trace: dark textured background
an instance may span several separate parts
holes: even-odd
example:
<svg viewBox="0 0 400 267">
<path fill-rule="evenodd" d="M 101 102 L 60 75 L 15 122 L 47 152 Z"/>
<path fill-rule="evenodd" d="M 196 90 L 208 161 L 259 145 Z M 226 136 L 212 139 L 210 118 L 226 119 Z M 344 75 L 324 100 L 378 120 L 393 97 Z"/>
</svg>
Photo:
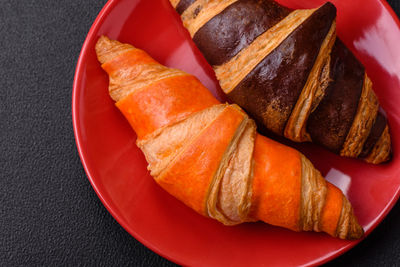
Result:
<svg viewBox="0 0 400 267">
<path fill-rule="evenodd" d="M 75 145 L 71 119 L 71 98 L 74 70 L 82 44 L 91 25 L 106 0 L 71 0 L 67 1 L 53 0 L 0 0 L 0 150 L 0 266 L 62 265 L 145 266 L 172 266 L 173 264 L 147 249 L 122 229 L 101 204 L 84 173 Z M 329 265 L 357 266 L 400 265 L 400 202 L 375 231 L 364 241 L 349 252 L 333 261 Z M 400 0 L 390 0 L 391 4 L 400 15 Z"/>
</svg>

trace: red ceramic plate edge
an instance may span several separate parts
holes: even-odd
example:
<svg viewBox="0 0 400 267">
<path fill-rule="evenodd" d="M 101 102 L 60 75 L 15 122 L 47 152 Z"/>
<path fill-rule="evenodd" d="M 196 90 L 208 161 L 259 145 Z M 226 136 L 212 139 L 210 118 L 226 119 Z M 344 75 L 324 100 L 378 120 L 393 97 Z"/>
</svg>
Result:
<svg viewBox="0 0 400 267">
<path fill-rule="evenodd" d="M 367 238 L 367 237 L 386 217 L 400 198 L 400 188 L 398 188 L 392 199 L 388 203 L 387 205 L 367 232 L 365 232 L 364 237 L 361 239 L 351 243 L 341 249 L 322 259 L 320 258 L 316 261 L 309 264 L 315 266 L 324 264 L 342 255 L 361 242 Z M 381 3 L 390 14 L 399 29 L 400 29 L 400 19 L 386 0 L 376 0 Z"/>
<path fill-rule="evenodd" d="M 100 25 L 116 4 L 117 4 L 118 0 L 109 0 L 104 6 L 99 13 L 91 27 L 87 35 L 82 47 L 76 67 L 73 85 L 72 98 L 72 120 L 76 145 L 78 150 L 78 153 L 87 176 L 94 190 L 104 206 L 117 222 L 131 235 L 141 243 L 151 250 L 167 259 L 180 265 L 186 264 L 179 259 L 172 258 L 167 254 L 152 245 L 152 243 L 144 238 L 138 233 L 130 229 L 127 222 L 116 213 L 103 197 L 98 188 L 93 178 L 84 156 L 83 147 L 81 140 L 81 134 L 79 126 L 78 103 L 78 85 L 82 79 L 81 73 L 82 65 L 87 56 L 85 52 L 88 48 L 90 41 L 96 33 Z M 361 242 L 376 228 L 392 209 L 400 197 L 400 188 L 398 188 L 392 199 L 388 203 L 377 219 L 366 233 L 362 239 L 350 243 L 341 249 L 309 263 L 308 266 L 315 266 L 324 264 L 343 254 Z M 376 0 L 382 3 L 384 7 L 387 9 L 397 25 L 400 29 L 400 20 L 389 4 L 384 0 Z"/>
<path fill-rule="evenodd" d="M 400 20 L 399 18 L 392 8 L 386 0 L 379 0 L 379 2 L 381 2 L 389 12 L 392 17 L 396 23 L 399 28 L 400 28 Z"/>
<path fill-rule="evenodd" d="M 154 252 L 173 262 L 180 265 L 185 264 L 178 259 L 171 258 L 171 257 L 152 245 L 151 242 L 145 239 L 138 233 L 130 229 L 127 222 L 116 213 L 103 197 L 95 183 L 84 156 L 83 147 L 81 143 L 81 134 L 79 126 L 78 103 L 78 85 L 82 79 L 81 73 L 82 65 L 86 58 L 85 51 L 88 49 L 89 43 L 97 31 L 99 26 L 119 0 L 108 0 L 108 1 L 101 10 L 91 27 L 83 44 L 76 67 L 74 78 L 72 96 L 72 118 L 75 141 L 79 155 L 86 174 L 91 185 L 104 206 L 116 221 L 132 236 L 145 246 Z"/>
</svg>

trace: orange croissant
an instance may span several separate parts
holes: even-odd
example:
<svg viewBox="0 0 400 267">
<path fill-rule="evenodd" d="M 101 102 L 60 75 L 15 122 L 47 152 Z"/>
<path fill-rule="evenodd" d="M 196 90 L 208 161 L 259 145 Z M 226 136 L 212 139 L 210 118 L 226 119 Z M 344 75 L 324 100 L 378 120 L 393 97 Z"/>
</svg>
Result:
<svg viewBox="0 0 400 267">
<path fill-rule="evenodd" d="M 300 152 L 257 134 L 255 123 L 236 105 L 221 104 L 213 96 L 195 77 L 182 71 L 162 66 L 143 51 L 127 44 L 122 44 L 102 36 L 96 46 L 97 57 L 110 78 L 109 93 L 138 136 L 137 144 L 143 152 L 149 164 L 148 168 L 157 183 L 171 194 L 202 215 L 213 218 L 227 225 L 261 220 L 267 223 L 297 231 L 323 231 L 333 236 L 345 239 L 355 239 L 363 236 L 363 230 L 357 221 L 350 203 L 338 188 L 326 181 L 310 162 Z"/>
</svg>

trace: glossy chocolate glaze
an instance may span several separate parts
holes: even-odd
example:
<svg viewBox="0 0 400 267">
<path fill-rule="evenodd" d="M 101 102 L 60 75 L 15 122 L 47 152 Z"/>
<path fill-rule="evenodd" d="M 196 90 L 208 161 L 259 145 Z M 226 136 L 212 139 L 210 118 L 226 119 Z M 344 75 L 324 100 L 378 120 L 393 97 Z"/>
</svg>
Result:
<svg viewBox="0 0 400 267">
<path fill-rule="evenodd" d="M 365 71 L 363 66 L 345 46 L 338 38 L 331 53 L 331 67 L 330 72 L 332 81 L 328 87 L 324 97 L 315 111 L 310 115 L 307 126 L 307 130 L 311 136 L 313 142 L 320 144 L 334 152 L 339 153 L 346 139 L 348 133 L 351 127 L 358 108 L 358 104 L 362 91 L 365 75 Z"/>
<path fill-rule="evenodd" d="M 336 16 L 336 9 L 331 3 L 327 3 L 315 12 L 302 24 L 295 30 L 274 50 L 262 60 L 254 70 L 250 72 L 228 96 L 235 102 L 247 110 L 257 121 L 263 123 L 270 130 L 282 136 L 284 128 L 294 106 L 306 82 L 317 57 L 320 48 Z M 270 113 L 271 109 L 275 115 Z"/>
<path fill-rule="evenodd" d="M 259 1 L 253 0 L 239 0 L 228 7 L 222 12 L 209 21 L 194 35 L 193 39 L 197 46 L 211 65 L 220 65 L 228 61 L 232 58 L 244 48 L 248 46 L 253 40 L 280 21 L 290 13 L 290 10 L 277 4 L 272 0 L 263 0 Z"/>
<path fill-rule="evenodd" d="M 364 158 L 368 156 L 376 143 L 378 141 L 382 134 L 387 124 L 387 120 L 385 116 L 379 112 L 375 121 L 373 125 L 370 133 L 365 143 L 364 144 L 363 149 L 359 156 L 360 158 Z"/>
<path fill-rule="evenodd" d="M 176 5 L 176 10 L 180 15 L 192 4 L 197 0 L 180 0 L 177 6 Z"/>
</svg>

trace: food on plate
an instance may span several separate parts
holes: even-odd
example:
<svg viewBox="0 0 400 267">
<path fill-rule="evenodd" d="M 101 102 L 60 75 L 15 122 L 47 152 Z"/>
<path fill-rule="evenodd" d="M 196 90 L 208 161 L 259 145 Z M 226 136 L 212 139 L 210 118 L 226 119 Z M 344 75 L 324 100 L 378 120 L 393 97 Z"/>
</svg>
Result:
<svg viewBox="0 0 400 267">
<path fill-rule="evenodd" d="M 109 75 L 109 94 L 137 134 L 137 144 L 145 155 L 150 173 L 161 187 L 197 212 L 207 217 L 213 218 L 227 225 L 232 225 L 260 220 L 270 224 L 287 228 L 296 231 L 321 231 L 343 239 L 355 239 L 363 236 L 363 231 L 354 214 L 351 204 L 339 189 L 325 180 L 306 157 L 296 150 L 257 134 L 255 124 L 238 105 L 222 104 L 193 76 L 179 70 L 166 67 L 158 63 L 143 51 L 132 46 L 101 36 L 96 45 L 96 53 L 102 67 Z"/>
<path fill-rule="evenodd" d="M 169 0 L 181 17 L 183 24 L 188 30 L 193 40 L 208 62 L 212 65 L 221 87 L 231 100 L 246 110 L 257 122 L 268 130 L 297 142 L 312 141 L 342 156 L 357 158 L 361 158 L 370 163 L 378 164 L 389 160 L 391 156 L 391 141 L 386 118 L 379 110 L 379 104 L 371 81 L 366 72 L 364 67 L 336 36 L 336 7 L 328 2 L 319 8 L 311 9 L 292 10 L 282 6 L 271 0 Z"/>
</svg>

